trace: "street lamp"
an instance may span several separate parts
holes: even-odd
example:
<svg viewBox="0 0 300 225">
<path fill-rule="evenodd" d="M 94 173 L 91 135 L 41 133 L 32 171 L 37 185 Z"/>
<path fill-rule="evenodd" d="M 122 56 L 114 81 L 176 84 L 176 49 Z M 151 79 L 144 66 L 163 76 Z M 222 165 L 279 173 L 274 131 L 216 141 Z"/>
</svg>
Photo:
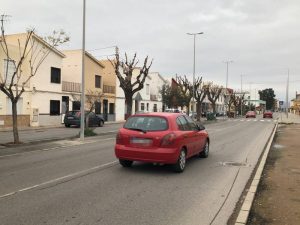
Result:
<svg viewBox="0 0 300 225">
<path fill-rule="evenodd" d="M 227 97 L 228 83 L 228 67 L 230 66 L 227 66 L 231 63 L 233 63 L 233 61 L 231 60 L 227 60 L 229 61 L 225 61 L 222 63 L 226 63 L 226 87 L 225 91 L 224 106 L 224 111 L 226 111 L 226 114 L 228 109 L 225 110 L 225 105 L 227 102 L 228 101 Z M 226 103 L 225 102 L 226 100 Z"/>
<path fill-rule="evenodd" d="M 82 75 L 81 94 L 81 108 L 80 106 L 81 111 L 80 136 L 80 140 L 83 141 L 84 141 L 84 136 L 85 118 L 85 114 L 84 110 L 85 104 L 85 79 L 84 75 L 85 65 L 85 18 L 86 4 L 86 0 L 83 0 L 83 24 L 82 43 Z"/>
<path fill-rule="evenodd" d="M 193 67 L 193 100 L 192 105 L 193 103 L 192 117 L 193 119 L 193 113 L 195 105 L 194 106 L 195 98 L 195 45 L 196 35 L 203 34 L 203 32 L 200 32 L 196 33 L 187 33 L 187 35 L 193 35 L 194 39 L 194 50 L 193 48 L 194 52 Z"/>
</svg>

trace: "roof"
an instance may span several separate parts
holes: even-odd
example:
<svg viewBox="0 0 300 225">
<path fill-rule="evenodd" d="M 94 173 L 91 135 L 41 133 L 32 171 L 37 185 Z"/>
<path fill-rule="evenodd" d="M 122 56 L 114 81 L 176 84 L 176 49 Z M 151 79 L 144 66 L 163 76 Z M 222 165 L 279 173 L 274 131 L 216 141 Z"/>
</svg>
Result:
<svg viewBox="0 0 300 225">
<path fill-rule="evenodd" d="M 44 45 L 60 56 L 63 58 L 66 57 L 63 53 L 54 47 L 52 46 L 42 38 L 34 33 L 33 33 L 32 37 L 34 38 L 42 44 Z M 4 35 L 7 36 L 16 36 L 20 35 L 18 36 L 24 36 L 28 34 L 26 33 L 15 33 L 17 34 Z"/>
<path fill-rule="evenodd" d="M 85 51 L 85 55 L 91 59 L 93 61 L 100 66 L 100 67 L 105 68 L 105 65 L 94 57 L 95 56 L 92 56 L 89 52 Z M 83 49 L 75 49 L 73 50 L 65 50 L 62 52 L 80 52 L 81 54 L 82 50 Z"/>
<path fill-rule="evenodd" d="M 161 112 L 152 112 L 150 113 L 143 113 L 132 115 L 133 116 L 161 116 L 169 118 L 176 117 L 178 117 L 180 115 L 185 115 L 181 113 L 177 113 Z"/>
</svg>

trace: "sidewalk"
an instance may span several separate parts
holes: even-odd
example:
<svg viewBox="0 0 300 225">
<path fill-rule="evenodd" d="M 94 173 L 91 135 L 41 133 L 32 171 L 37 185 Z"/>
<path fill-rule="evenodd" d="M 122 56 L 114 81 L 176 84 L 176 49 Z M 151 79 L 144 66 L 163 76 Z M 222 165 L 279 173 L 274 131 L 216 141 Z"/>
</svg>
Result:
<svg viewBox="0 0 300 225">
<path fill-rule="evenodd" d="M 289 113 L 287 118 L 286 114 L 279 115 L 278 122 L 278 127 L 265 164 L 263 168 L 257 189 L 255 193 L 254 201 L 250 204 L 251 210 L 247 222 L 238 222 L 234 224 L 260 225 L 264 224 L 277 225 L 293 225 L 300 224 L 300 191 L 299 187 L 300 181 L 300 143 L 299 139 L 300 129 L 300 116 Z"/>
<path fill-rule="evenodd" d="M 27 127 L 18 127 L 19 132 L 20 131 L 29 130 L 48 129 L 55 128 L 65 128 L 64 124 L 59 124 L 61 125 L 53 125 L 45 126 L 29 127 L 31 126 Z M 125 121 L 125 120 L 123 121 L 106 121 L 104 125 L 113 124 L 124 123 Z M 0 126 L 0 132 L 9 132 L 13 130 L 13 128 L 11 127 L 1 128 Z"/>
</svg>

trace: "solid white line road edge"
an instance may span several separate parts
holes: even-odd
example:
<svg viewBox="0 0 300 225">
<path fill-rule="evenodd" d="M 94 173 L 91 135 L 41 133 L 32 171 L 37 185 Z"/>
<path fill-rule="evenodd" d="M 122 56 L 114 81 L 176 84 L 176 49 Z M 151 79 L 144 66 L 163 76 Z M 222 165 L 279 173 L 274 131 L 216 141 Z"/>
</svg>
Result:
<svg viewBox="0 0 300 225">
<path fill-rule="evenodd" d="M 273 131 L 265 151 L 262 157 L 251 184 L 243 203 L 238 216 L 236 220 L 235 225 L 238 225 L 247 224 L 248 217 L 253 203 L 254 199 L 261 177 L 266 161 L 268 155 L 276 132 L 277 130 L 278 124 L 277 122 Z"/>
<path fill-rule="evenodd" d="M 91 168 L 80 171 L 70 174 L 57 178 L 51 180 L 38 184 L 28 187 L 12 192 L 2 195 L 0 195 L 0 199 L 6 197 L 14 195 L 18 193 L 34 189 L 35 188 L 40 187 L 46 185 L 64 180 L 70 178 L 74 178 L 82 175 L 87 174 L 102 168 L 115 165 L 118 161 L 116 160 L 114 161 L 96 166 Z"/>
</svg>

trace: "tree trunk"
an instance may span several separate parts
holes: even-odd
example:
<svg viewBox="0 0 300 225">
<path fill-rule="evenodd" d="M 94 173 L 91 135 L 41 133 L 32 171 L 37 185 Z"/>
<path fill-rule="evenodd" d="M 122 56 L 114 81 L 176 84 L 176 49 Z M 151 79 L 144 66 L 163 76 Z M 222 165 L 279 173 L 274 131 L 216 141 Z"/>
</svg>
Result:
<svg viewBox="0 0 300 225">
<path fill-rule="evenodd" d="M 13 130 L 14 142 L 15 144 L 19 144 L 20 140 L 19 142 L 18 126 L 17 109 L 17 103 L 16 101 L 12 101 L 12 110 L 13 126 Z"/>
<path fill-rule="evenodd" d="M 132 105 L 133 101 L 132 99 L 132 95 L 125 95 L 126 103 L 126 107 L 127 107 L 125 119 L 126 119 L 130 116 L 132 115 Z"/>
<path fill-rule="evenodd" d="M 213 113 L 215 114 L 216 112 L 216 106 L 215 102 L 212 102 Z"/>
<path fill-rule="evenodd" d="M 202 111 L 202 103 L 201 102 L 197 102 L 196 106 L 197 108 L 196 107 L 197 117 L 197 121 L 201 121 Z"/>
</svg>

